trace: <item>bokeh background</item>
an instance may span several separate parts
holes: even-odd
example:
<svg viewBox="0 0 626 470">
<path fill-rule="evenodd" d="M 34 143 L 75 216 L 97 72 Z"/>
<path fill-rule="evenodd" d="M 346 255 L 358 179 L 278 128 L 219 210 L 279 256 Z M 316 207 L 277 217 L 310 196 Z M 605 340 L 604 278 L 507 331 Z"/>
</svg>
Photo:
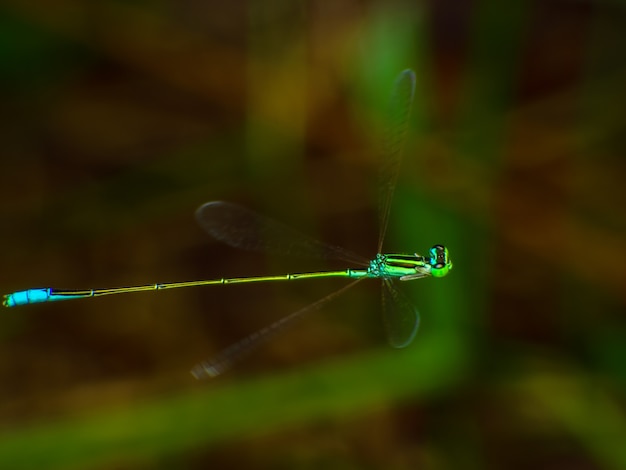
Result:
<svg viewBox="0 0 626 470">
<path fill-rule="evenodd" d="M 212 241 L 195 223 L 193 211 L 205 201 L 230 199 L 318 237 L 371 257 L 377 242 L 376 188 L 377 152 L 386 102 L 396 73 L 410 66 L 418 76 L 416 99 L 386 247 L 388 251 L 421 251 L 438 242 L 448 245 L 456 267 L 450 276 L 405 285 L 422 314 L 421 330 L 409 349 L 389 349 L 381 327 L 378 283 L 363 283 L 298 323 L 214 381 L 196 381 L 188 374 L 191 366 L 250 333 L 342 286 L 343 280 L 215 287 L 115 296 L 3 310 L 0 319 L 0 467 L 4 469 L 343 468 L 366 469 L 626 469 L 626 248 L 625 243 L 626 5 L 622 0 L 330 1 L 3 1 L 0 7 L 1 126 L 0 197 L 2 252 L 0 290 L 7 293 L 31 287 L 88 288 L 337 268 L 319 261 L 241 252 Z"/>
</svg>

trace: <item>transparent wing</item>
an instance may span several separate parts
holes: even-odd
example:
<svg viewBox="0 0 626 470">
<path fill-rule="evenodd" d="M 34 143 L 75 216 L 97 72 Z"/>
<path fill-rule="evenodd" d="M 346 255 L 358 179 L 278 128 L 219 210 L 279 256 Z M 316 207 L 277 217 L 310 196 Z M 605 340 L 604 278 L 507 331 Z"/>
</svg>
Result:
<svg viewBox="0 0 626 470">
<path fill-rule="evenodd" d="M 232 247 L 253 251 L 327 259 L 339 259 L 347 262 L 367 266 L 368 260 L 343 248 L 324 243 L 301 233 L 294 229 L 233 203 L 218 201 L 203 204 L 196 212 L 196 219 L 203 229 L 216 239 Z"/>
<path fill-rule="evenodd" d="M 389 343 L 396 348 L 403 348 L 409 345 L 415 336 L 419 327 L 420 320 L 420 316 L 417 309 L 400 289 L 398 282 L 388 279 L 383 279 L 382 298 L 383 314 L 383 318 Z"/>
<path fill-rule="evenodd" d="M 406 69 L 400 73 L 396 80 L 392 91 L 385 131 L 382 143 L 379 182 L 379 236 L 378 253 L 382 253 L 382 247 L 388 224 L 391 204 L 399 173 L 412 105 L 414 97 L 416 77 L 412 70 Z"/>
<path fill-rule="evenodd" d="M 348 284 L 340 289 L 313 303 L 285 317 L 262 329 L 251 334 L 245 338 L 223 350 L 209 360 L 199 363 L 192 368 L 191 373 L 196 379 L 209 378 L 213 378 L 221 374 L 232 366 L 236 362 L 284 329 L 298 319 L 310 312 L 318 310 L 324 305 L 337 297 L 356 284 L 365 278 L 361 278 Z"/>
</svg>

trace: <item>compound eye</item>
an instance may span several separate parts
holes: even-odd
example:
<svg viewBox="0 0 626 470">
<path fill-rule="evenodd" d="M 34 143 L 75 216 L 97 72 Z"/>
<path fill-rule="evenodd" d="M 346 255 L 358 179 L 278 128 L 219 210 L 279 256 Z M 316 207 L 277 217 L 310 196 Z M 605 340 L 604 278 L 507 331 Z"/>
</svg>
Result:
<svg viewBox="0 0 626 470">
<path fill-rule="evenodd" d="M 431 261 L 431 265 L 442 264 L 447 263 L 447 251 L 445 247 L 441 245 L 434 245 L 430 250 Z"/>
<path fill-rule="evenodd" d="M 446 248 L 442 245 L 434 245 L 430 250 L 430 255 L 431 275 L 434 277 L 445 277 L 452 268 L 452 264 L 448 257 L 448 252 Z"/>
<path fill-rule="evenodd" d="M 442 263 L 438 263 L 434 265 L 433 265 L 431 269 L 431 275 L 436 278 L 442 277 L 446 276 L 452 267 L 452 265 L 450 264 Z"/>
</svg>

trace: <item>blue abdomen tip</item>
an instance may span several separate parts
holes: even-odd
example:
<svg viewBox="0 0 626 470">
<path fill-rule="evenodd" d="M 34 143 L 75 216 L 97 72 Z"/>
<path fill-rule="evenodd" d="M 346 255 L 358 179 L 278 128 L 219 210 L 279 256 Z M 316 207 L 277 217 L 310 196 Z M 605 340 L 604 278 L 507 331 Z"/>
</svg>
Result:
<svg viewBox="0 0 626 470">
<path fill-rule="evenodd" d="M 34 303 L 44 302 L 50 299 L 50 289 L 44 288 L 39 288 L 37 289 L 30 289 L 25 291 L 21 291 L 6 295 L 2 304 L 6 307 L 12 307 Z"/>
</svg>

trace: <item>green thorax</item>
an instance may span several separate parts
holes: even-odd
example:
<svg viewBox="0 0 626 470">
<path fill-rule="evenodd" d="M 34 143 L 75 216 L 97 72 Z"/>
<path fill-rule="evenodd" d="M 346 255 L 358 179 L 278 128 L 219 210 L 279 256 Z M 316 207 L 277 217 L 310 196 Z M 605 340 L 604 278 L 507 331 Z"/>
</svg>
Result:
<svg viewBox="0 0 626 470">
<path fill-rule="evenodd" d="M 368 277 L 377 278 L 398 278 L 404 281 L 430 276 L 437 277 L 444 277 L 452 268 L 452 263 L 449 258 L 447 249 L 441 245 L 435 245 L 429 251 L 429 256 L 427 257 L 416 254 L 377 254 L 376 258 L 371 261 L 367 272 Z"/>
</svg>

